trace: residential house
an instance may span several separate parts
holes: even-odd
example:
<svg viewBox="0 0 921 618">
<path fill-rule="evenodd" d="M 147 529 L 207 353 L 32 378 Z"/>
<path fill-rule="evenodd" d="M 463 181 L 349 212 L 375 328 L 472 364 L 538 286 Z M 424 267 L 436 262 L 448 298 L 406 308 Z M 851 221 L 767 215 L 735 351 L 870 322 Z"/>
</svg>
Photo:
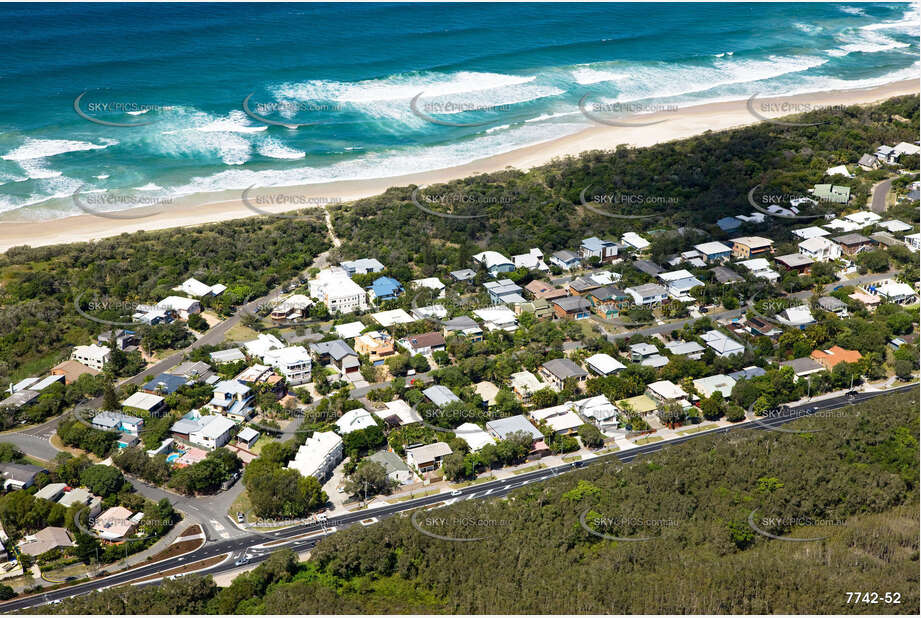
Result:
<svg viewBox="0 0 921 618">
<path fill-rule="evenodd" d="M 816 323 L 808 306 L 802 305 L 801 306 L 791 307 L 783 310 L 776 315 L 776 319 L 783 324 L 789 326 L 804 330 L 806 326 Z"/>
<path fill-rule="evenodd" d="M 833 167 L 826 169 L 826 175 L 831 176 L 839 175 L 843 176 L 847 178 L 853 178 L 853 175 L 849 171 L 845 165 L 841 165 Z"/>
<path fill-rule="evenodd" d="M 850 233 L 831 239 L 840 246 L 843 254 L 848 255 L 855 255 L 864 251 L 869 250 L 873 247 L 873 241 L 869 238 L 860 234 L 854 233 Z"/>
<path fill-rule="evenodd" d="M 368 289 L 368 296 L 371 302 L 393 300 L 399 297 L 404 291 L 402 284 L 394 278 L 387 276 L 381 276 L 373 281 L 371 286 Z"/>
<path fill-rule="evenodd" d="M 617 243 L 607 240 L 602 240 L 596 237 L 591 237 L 582 240 L 580 247 L 580 255 L 583 260 L 588 260 L 589 258 L 596 257 L 603 263 L 609 263 L 616 259 L 619 247 Z"/>
<path fill-rule="evenodd" d="M 811 272 L 811 268 L 814 263 L 813 259 L 801 253 L 795 253 L 782 256 L 778 256 L 774 258 L 775 262 L 785 271 L 795 271 L 801 274 L 807 274 Z"/>
<path fill-rule="evenodd" d="M 186 320 L 192 315 L 202 313 L 202 308 L 201 303 L 197 300 L 184 297 L 174 296 L 169 296 L 157 303 L 156 308 L 162 311 L 169 312 L 175 312 L 181 319 Z"/>
<path fill-rule="evenodd" d="M 253 447 L 260 437 L 260 432 L 249 427 L 245 427 L 237 434 L 236 441 L 239 446 L 249 449 Z"/>
<path fill-rule="evenodd" d="M 903 242 L 888 232 L 882 231 L 878 231 L 870 234 L 870 238 L 877 244 L 889 248 L 903 245 Z"/>
<path fill-rule="evenodd" d="M 442 321 L 447 317 L 448 313 L 447 309 L 442 304 L 435 304 L 421 307 L 416 307 L 411 310 L 411 317 L 417 320 L 427 320 Z M 341 333 L 337 330 L 340 337 L 349 338 L 356 336 L 360 331 L 352 335 L 348 335 Z"/>
<path fill-rule="evenodd" d="M 437 469 L 445 457 L 453 452 L 446 442 L 436 442 L 431 444 L 406 449 L 406 459 L 407 463 L 410 467 L 414 467 L 421 472 L 427 472 Z"/>
<path fill-rule="evenodd" d="M 243 346 L 249 356 L 261 358 L 265 356 L 269 351 L 284 348 L 285 344 L 275 336 L 271 334 L 258 334 L 255 340 L 244 342 Z"/>
<path fill-rule="evenodd" d="M 486 431 L 499 440 L 506 440 L 510 435 L 520 432 L 530 435 L 532 439 L 532 443 L 543 440 L 543 434 L 526 418 L 522 415 L 516 415 L 514 416 L 493 420 L 486 422 Z"/>
<path fill-rule="evenodd" d="M 645 274 L 649 275 L 651 277 L 656 277 L 663 272 L 663 269 L 653 262 L 648 260 L 634 260 L 632 264 L 634 268 Z"/>
<path fill-rule="evenodd" d="M 183 377 L 188 381 L 210 383 L 217 381 L 216 375 L 207 363 L 199 361 L 185 361 L 164 372 L 171 375 Z"/>
<path fill-rule="evenodd" d="M 727 232 L 737 229 L 741 226 L 742 222 L 738 219 L 734 217 L 724 217 L 718 220 L 717 220 L 716 224 L 722 231 Z"/>
<path fill-rule="evenodd" d="M 801 379 L 805 378 L 812 374 L 824 371 L 825 367 L 809 357 L 803 357 L 779 363 L 781 367 L 791 367 L 796 378 Z"/>
<path fill-rule="evenodd" d="M 586 276 L 584 277 L 579 277 L 569 282 L 568 287 L 572 295 L 585 295 L 589 292 L 598 288 L 602 285 L 590 277 Z"/>
<path fill-rule="evenodd" d="M 429 332 L 421 334 L 408 336 L 399 342 L 402 347 L 409 351 L 412 356 L 417 354 L 428 355 L 436 351 L 443 351 L 447 345 L 444 336 L 438 332 Z"/>
<path fill-rule="evenodd" d="M 755 256 L 769 253 L 773 253 L 774 240 L 756 236 L 749 237 L 741 237 L 729 240 L 732 244 L 732 257 L 738 259 L 749 259 Z"/>
<path fill-rule="evenodd" d="M 221 295 L 228 287 L 222 284 L 209 285 L 205 284 L 194 278 L 189 278 L 173 290 L 183 292 L 192 297 L 201 298 Z"/>
<path fill-rule="evenodd" d="M 913 252 L 918 252 L 921 248 L 921 233 L 917 233 L 913 234 L 904 236 L 903 240 L 907 248 Z"/>
<path fill-rule="evenodd" d="M 887 302 L 901 304 L 913 304 L 916 300 L 916 294 L 912 286 L 890 279 L 883 280 L 864 285 L 862 289 L 871 295 L 879 296 Z"/>
<path fill-rule="evenodd" d="M 681 387 L 668 380 L 660 380 L 647 385 L 645 394 L 654 400 L 662 403 L 686 401 L 689 396 Z"/>
<path fill-rule="evenodd" d="M 0 408 L 23 408 L 35 402 L 41 394 L 39 392 L 28 389 L 24 389 L 13 393 L 8 397 L 0 401 Z"/>
<path fill-rule="evenodd" d="M 476 271 L 469 269 L 460 269 L 462 270 L 452 271 L 449 274 L 454 281 L 459 282 L 473 280 L 476 276 Z M 512 269 L 514 271 L 514 264 Z"/>
<path fill-rule="evenodd" d="M 627 367 L 621 363 L 616 359 L 609 355 L 604 353 L 598 353 L 587 358 L 585 362 L 587 368 L 596 375 L 605 376 L 611 375 Z"/>
<path fill-rule="evenodd" d="M 540 299 L 551 300 L 566 296 L 570 293 L 566 289 L 560 288 L 555 288 L 550 284 L 546 282 L 538 280 L 533 280 L 524 287 L 535 299 Z"/>
<path fill-rule="evenodd" d="M 360 372 L 360 362 L 357 353 L 346 342 L 341 339 L 336 340 L 309 344 L 309 349 L 317 358 L 321 364 L 331 364 L 343 375 Z"/>
<path fill-rule="evenodd" d="M 862 359 L 862 355 L 857 351 L 844 349 L 838 346 L 833 346 L 826 350 L 814 350 L 809 357 L 820 364 L 830 372 L 838 363 L 856 363 Z"/>
<path fill-rule="evenodd" d="M 729 376 L 722 374 L 719 374 L 693 380 L 694 389 L 704 397 L 711 398 L 715 392 L 719 392 L 724 398 L 728 398 L 731 394 L 732 390 L 736 383 L 735 379 Z"/>
<path fill-rule="evenodd" d="M 355 350 L 358 354 L 367 356 L 372 365 L 382 365 L 386 359 L 397 353 L 395 342 L 389 334 L 379 331 L 370 331 L 355 338 L 354 343 Z"/>
<path fill-rule="evenodd" d="M 892 233 L 900 233 L 909 231 L 913 229 L 913 226 L 897 219 L 890 220 L 877 222 L 877 226 L 886 230 Z"/>
<path fill-rule="evenodd" d="M 578 401 L 573 406 L 579 415 L 589 422 L 594 424 L 603 432 L 618 429 L 620 411 L 616 406 L 611 403 L 605 395 L 600 395 Z"/>
<path fill-rule="evenodd" d="M 744 353 L 744 346 L 740 343 L 730 338 L 721 332 L 713 329 L 702 334 L 701 337 L 706 344 L 715 352 L 717 356 L 724 358 L 738 354 Z"/>
<path fill-rule="evenodd" d="M 496 440 L 492 436 L 477 425 L 469 422 L 459 425 L 454 431 L 455 435 L 468 444 L 471 452 L 477 452 L 485 446 L 495 444 Z"/>
<path fill-rule="evenodd" d="M 27 489 L 33 485 L 37 475 L 48 471 L 43 468 L 30 464 L 8 463 L 0 463 L 0 477 L 3 481 L 3 488 L 5 491 Z"/>
<path fill-rule="evenodd" d="M 824 237 L 815 236 L 803 241 L 798 244 L 799 252 L 804 256 L 816 262 L 825 262 L 840 259 L 842 252 L 841 246 Z"/>
<path fill-rule="evenodd" d="M 488 331 L 503 330 L 509 332 L 515 331 L 518 327 L 516 316 L 512 310 L 504 306 L 498 306 L 475 310 L 473 313 L 484 322 L 484 326 Z"/>
<path fill-rule="evenodd" d="M 209 355 L 211 362 L 219 365 L 221 364 L 237 362 L 245 360 L 245 354 L 237 348 L 231 348 L 226 350 L 221 350 L 213 352 Z"/>
<path fill-rule="evenodd" d="M 682 356 L 692 360 L 698 360 L 702 357 L 705 350 L 700 344 L 695 341 L 674 340 L 665 343 L 665 347 L 671 355 Z"/>
<path fill-rule="evenodd" d="M 538 248 L 531 248 L 529 252 L 524 254 L 514 255 L 512 259 L 515 268 L 524 268 L 531 271 L 548 272 L 550 267 L 543 261 L 543 252 Z"/>
<path fill-rule="evenodd" d="M 781 335 L 783 331 L 774 324 L 756 316 L 750 316 L 744 321 L 744 326 L 748 328 L 749 333 L 754 336 L 765 336 L 773 339 Z"/>
<path fill-rule="evenodd" d="M 73 360 L 98 371 L 102 371 L 106 363 L 108 363 L 110 358 L 111 352 L 109 348 L 94 344 L 90 345 L 81 345 L 75 346 L 70 359 Z"/>
<path fill-rule="evenodd" d="M 746 268 L 756 277 L 766 279 L 773 282 L 780 278 L 779 273 L 770 268 L 769 262 L 764 258 L 756 258 L 740 262 L 738 264 Z"/>
<path fill-rule="evenodd" d="M 484 251 L 473 256 L 473 261 L 485 268 L 489 276 L 496 277 L 502 273 L 506 273 L 515 270 L 515 265 L 510 260 L 500 253 L 493 251 Z"/>
<path fill-rule="evenodd" d="M 830 231 L 824 229 L 816 226 L 809 226 L 809 227 L 793 230 L 792 233 L 796 236 L 804 240 L 807 240 L 811 238 L 821 237 L 829 235 Z"/>
<path fill-rule="evenodd" d="M 382 311 L 371 314 L 371 317 L 383 327 L 387 328 L 396 324 L 407 324 L 415 321 L 413 317 L 403 309 L 394 309 L 392 310 Z"/>
<path fill-rule="evenodd" d="M 694 246 L 695 250 L 699 252 L 702 258 L 707 262 L 716 262 L 728 260 L 732 252 L 732 248 L 720 242 L 713 241 L 696 245 Z"/>
<path fill-rule="evenodd" d="M 588 373 L 574 362 L 566 358 L 548 360 L 538 368 L 539 375 L 545 380 L 552 389 L 559 391 L 563 389 L 566 380 L 573 379 L 578 387 L 585 383 Z"/>
<path fill-rule="evenodd" d="M 649 241 L 634 232 L 626 232 L 621 239 L 622 243 L 638 251 L 642 251 L 648 248 L 650 245 Z"/>
<path fill-rule="evenodd" d="M 846 303 L 845 303 L 837 298 L 830 296 L 823 296 L 818 299 L 818 306 L 823 310 L 835 314 L 839 317 L 848 317 L 848 309 Z"/>
<path fill-rule="evenodd" d="M 410 281 L 410 287 L 414 289 L 429 289 L 436 293 L 438 298 L 443 298 L 445 295 L 446 286 L 436 277 L 431 277 L 425 278 Z"/>
<path fill-rule="evenodd" d="M 377 426 L 377 423 L 370 412 L 362 408 L 357 408 L 343 413 L 335 423 L 339 434 L 344 435 L 357 431 Z"/>
<path fill-rule="evenodd" d="M 857 212 L 846 215 L 843 218 L 862 227 L 866 227 L 879 222 L 882 218 L 879 214 L 869 211 L 857 211 Z"/>
<path fill-rule="evenodd" d="M 97 335 L 97 343 L 102 346 L 110 348 L 113 343 L 117 349 L 124 351 L 137 345 L 139 341 L 138 334 L 134 331 L 130 331 L 122 329 L 111 329 L 103 332 Z"/>
<path fill-rule="evenodd" d="M 730 285 L 744 280 L 744 278 L 731 269 L 722 266 L 718 266 L 711 269 L 717 282 L 724 285 Z"/>
<path fill-rule="evenodd" d="M 537 299 L 514 305 L 514 311 L 517 317 L 526 312 L 533 314 L 536 319 L 540 320 L 550 318 L 554 315 L 553 307 L 551 306 L 550 302 L 544 299 Z"/>
<path fill-rule="evenodd" d="M 415 410 L 405 401 L 400 399 L 384 403 L 385 409 L 377 413 L 390 427 L 399 427 L 422 422 L 423 420 L 420 414 Z"/>
<path fill-rule="evenodd" d="M 767 373 L 763 368 L 755 366 L 749 366 L 735 372 L 730 373 L 728 376 L 737 382 L 743 380 L 750 380 L 754 378 L 763 376 Z"/>
<path fill-rule="evenodd" d="M 850 187 L 827 184 L 818 184 L 813 187 L 812 193 L 815 198 L 821 201 L 842 204 L 847 204 L 850 197 Z"/>
<path fill-rule="evenodd" d="M 349 261 L 344 261 L 340 263 L 341 268 L 345 271 L 350 278 L 356 274 L 364 275 L 371 274 L 382 272 L 386 267 L 376 259 L 372 258 L 360 258 L 360 259 Z"/>
<path fill-rule="evenodd" d="M 540 424 L 542 422 L 557 435 L 573 435 L 581 425 L 585 424 L 585 421 L 577 414 L 573 410 L 573 402 L 568 402 L 563 404 L 533 411 L 529 413 L 532 418 Z"/>
<path fill-rule="evenodd" d="M 628 308 L 632 297 L 622 290 L 611 285 L 606 285 L 595 289 L 587 293 L 586 297 L 591 306 L 593 311 L 602 318 L 610 319 L 618 317 L 620 311 Z"/>
<path fill-rule="evenodd" d="M 662 273 L 658 276 L 661 281 L 666 284 L 669 296 L 677 300 L 684 302 L 690 302 L 694 300 L 689 293 L 695 287 L 703 286 L 704 284 L 688 271 L 684 269 Z"/>
<path fill-rule="evenodd" d="M 230 441 L 232 431 L 236 428 L 236 423 L 226 417 L 218 415 L 208 415 L 204 416 L 200 416 L 197 421 L 198 427 L 190 431 L 188 435 L 188 441 L 209 450 L 213 450 L 222 447 Z"/>
<path fill-rule="evenodd" d="M 491 382 L 487 381 L 481 381 L 473 385 L 474 393 L 480 396 L 481 400 L 489 407 L 493 407 L 496 403 L 496 398 L 499 392 L 499 388 Z"/>
<path fill-rule="evenodd" d="M 293 294 L 282 301 L 273 308 L 270 314 L 270 319 L 275 322 L 296 321 L 304 318 L 307 314 L 308 309 L 314 305 L 314 301 L 304 294 Z"/>
<path fill-rule="evenodd" d="M 91 422 L 92 427 L 106 431 L 114 431 L 138 435 L 143 428 L 144 420 L 138 417 L 117 412 L 111 411 L 104 411 L 95 415 Z"/>
<path fill-rule="evenodd" d="M 461 399 L 446 386 L 436 384 L 423 390 L 422 393 L 427 399 L 440 408 L 444 408 L 450 404 L 461 402 Z"/>
<path fill-rule="evenodd" d="M 626 414 L 628 410 L 635 412 L 641 415 L 646 415 L 656 411 L 659 407 L 659 403 L 654 400 L 644 393 L 643 395 L 633 397 L 617 401 L 616 405 L 622 414 Z"/>
<path fill-rule="evenodd" d="M 133 514 L 130 510 L 122 506 L 115 506 L 105 511 L 97 517 L 92 527 L 99 537 L 107 541 L 114 542 L 120 541 L 133 534 L 137 528 L 137 523 L 131 520 Z"/>
<path fill-rule="evenodd" d="M 523 403 L 527 404 L 530 400 L 530 398 L 533 393 L 546 387 L 544 383 L 540 382 L 536 376 L 528 371 L 523 371 L 511 374 L 510 379 L 511 386 L 515 394 Z"/>
<path fill-rule="evenodd" d="M 52 502 L 56 502 L 58 499 L 65 491 L 68 487 L 66 483 L 49 483 L 37 491 L 33 496 L 37 499 L 43 499 Z"/>
<path fill-rule="evenodd" d="M 45 553 L 55 549 L 71 547 L 76 546 L 70 535 L 70 534 L 65 528 L 48 526 L 32 535 L 28 535 L 17 547 L 19 552 L 35 558 Z"/>
<path fill-rule="evenodd" d="M 137 391 L 120 403 L 125 408 L 129 408 L 139 410 L 155 417 L 161 416 L 165 410 L 165 398 L 161 396 L 141 391 Z"/>
<path fill-rule="evenodd" d="M 552 254 L 549 259 L 550 263 L 555 265 L 566 271 L 581 267 L 581 259 L 578 254 L 569 250 L 560 250 Z"/>
<path fill-rule="evenodd" d="M 59 376 L 63 376 L 66 385 L 72 384 L 78 380 L 80 376 L 87 374 L 90 375 L 98 375 L 100 371 L 86 366 L 74 360 L 64 360 L 50 370 L 51 375 Z"/>
<path fill-rule="evenodd" d="M 858 166 L 862 169 L 866 171 L 872 171 L 880 168 L 882 165 L 878 158 L 870 154 L 863 154 L 858 161 Z"/>
<path fill-rule="evenodd" d="M 318 299 L 325 304 L 330 313 L 351 313 L 355 311 L 363 311 L 369 309 L 366 291 L 351 279 L 349 275 L 342 268 L 331 268 L 320 271 L 314 280 L 309 281 L 310 296 Z"/>
<path fill-rule="evenodd" d="M 167 373 L 160 373 L 141 386 L 140 390 L 146 393 L 164 396 L 174 393 L 181 387 L 186 385 L 188 381 L 185 377 L 174 375 Z"/>
<path fill-rule="evenodd" d="M 301 346 L 289 346 L 280 349 L 270 350 L 263 357 L 264 362 L 276 368 L 282 374 L 290 387 L 310 383 L 312 374 L 312 360 L 307 349 Z"/>
<path fill-rule="evenodd" d="M 483 337 L 483 332 L 479 325 L 474 319 L 467 316 L 459 316 L 443 322 L 443 333 L 446 337 L 450 335 L 455 335 L 467 337 L 472 342 L 482 341 Z"/>
<path fill-rule="evenodd" d="M 320 481 L 324 480 L 343 459 L 343 442 L 340 436 L 331 431 L 321 432 L 316 430 L 298 450 L 294 458 L 287 463 L 287 468 L 296 470 L 304 477 L 312 476 Z"/>
<path fill-rule="evenodd" d="M 205 407 L 210 411 L 224 415 L 234 420 L 247 421 L 253 410 L 251 403 L 254 398 L 250 387 L 236 380 L 225 380 L 219 382 L 215 385 L 213 397 Z"/>
<path fill-rule="evenodd" d="M 391 451 L 382 450 L 368 456 L 368 460 L 382 465 L 387 475 L 391 480 L 403 485 L 411 483 L 414 478 L 412 471 L 400 457 Z"/>
<path fill-rule="evenodd" d="M 651 283 L 648 283 L 633 287 L 629 287 L 624 290 L 632 299 L 635 305 L 643 307 L 651 307 L 662 303 L 668 299 L 668 290 L 663 286 Z"/>
<path fill-rule="evenodd" d="M 486 289 L 490 299 L 495 304 L 513 304 L 526 302 L 522 295 L 523 289 L 509 279 L 500 279 L 487 282 L 482 286 Z"/>
<path fill-rule="evenodd" d="M 590 316 L 590 312 L 591 306 L 588 300 L 580 296 L 571 296 L 553 300 L 551 304 L 554 312 L 559 319 L 564 319 L 575 320 L 584 319 Z"/>
</svg>

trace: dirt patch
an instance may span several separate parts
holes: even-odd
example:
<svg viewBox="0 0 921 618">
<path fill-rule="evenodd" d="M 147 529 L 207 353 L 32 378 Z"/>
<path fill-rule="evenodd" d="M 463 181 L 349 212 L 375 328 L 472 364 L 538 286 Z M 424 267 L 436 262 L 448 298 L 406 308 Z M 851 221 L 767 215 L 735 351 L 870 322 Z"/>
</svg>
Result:
<svg viewBox="0 0 921 618">
<path fill-rule="evenodd" d="M 221 554 L 221 555 L 206 559 L 197 562 L 167 570 L 162 572 L 132 581 L 131 583 L 144 582 L 163 578 L 182 573 L 187 573 L 208 568 L 216 565 L 222 562 L 227 558 L 228 554 Z"/>
<path fill-rule="evenodd" d="M 178 542 L 172 544 L 162 551 L 148 558 L 145 563 L 155 562 L 171 558 L 191 552 L 201 547 L 206 542 L 202 539 L 194 539 Z"/>
<path fill-rule="evenodd" d="M 189 527 L 180 534 L 179 538 L 188 536 L 192 536 L 202 534 L 202 530 L 199 524 L 196 524 Z"/>
</svg>

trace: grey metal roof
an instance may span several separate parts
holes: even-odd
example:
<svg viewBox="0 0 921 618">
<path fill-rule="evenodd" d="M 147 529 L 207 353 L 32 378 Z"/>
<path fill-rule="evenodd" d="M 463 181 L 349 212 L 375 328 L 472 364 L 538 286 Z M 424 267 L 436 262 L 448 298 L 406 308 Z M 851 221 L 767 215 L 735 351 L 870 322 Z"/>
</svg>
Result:
<svg viewBox="0 0 921 618">
<path fill-rule="evenodd" d="M 573 377 L 583 377 L 589 374 L 578 365 L 569 359 L 565 358 L 548 360 L 542 365 L 545 369 L 556 377 L 562 380 Z"/>
<path fill-rule="evenodd" d="M 422 392 L 427 398 L 440 407 L 444 407 L 451 403 L 461 401 L 459 397 L 446 387 L 442 385 L 434 385 L 423 390 Z"/>
<path fill-rule="evenodd" d="M 522 414 L 486 422 L 486 428 L 500 439 L 505 439 L 512 433 L 519 432 L 523 432 L 531 435 L 534 440 L 538 440 L 543 438 L 543 434 L 526 418 Z"/>
</svg>

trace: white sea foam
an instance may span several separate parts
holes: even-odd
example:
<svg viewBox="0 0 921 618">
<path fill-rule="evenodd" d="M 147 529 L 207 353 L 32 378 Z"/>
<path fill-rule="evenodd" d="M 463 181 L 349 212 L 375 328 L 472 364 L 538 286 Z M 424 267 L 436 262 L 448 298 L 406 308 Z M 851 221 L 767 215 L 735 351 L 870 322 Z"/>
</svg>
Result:
<svg viewBox="0 0 921 618">
<path fill-rule="evenodd" d="M 19 162 L 34 159 L 50 157 L 71 152 L 104 149 L 112 145 L 118 144 L 118 140 L 103 139 L 101 144 L 75 140 L 27 138 L 24 143 L 4 155 L 0 158 Z"/>
<path fill-rule="evenodd" d="M 250 123 L 248 118 L 245 113 L 239 110 L 233 110 L 225 117 L 221 117 L 214 119 L 203 125 L 195 127 L 196 131 L 207 132 L 251 133 L 258 133 L 267 130 L 268 126 L 263 124 L 259 125 L 254 125 Z"/>
<path fill-rule="evenodd" d="M 147 113 L 151 110 L 147 109 L 141 109 L 143 110 L 131 111 L 127 111 L 126 113 L 130 115 L 135 116 L 142 115 Z"/>
<path fill-rule="evenodd" d="M 861 29 L 844 31 L 835 37 L 838 42 L 843 43 L 840 47 L 827 50 L 828 55 L 838 57 L 845 56 L 851 53 L 875 53 L 910 47 L 910 43 L 898 41 L 873 29 Z"/>
<path fill-rule="evenodd" d="M 101 174 L 94 177 L 101 180 L 103 180 L 108 178 L 111 176 L 108 174 Z"/>
<path fill-rule="evenodd" d="M 298 159 L 305 158 L 306 154 L 305 152 L 291 148 L 287 146 L 275 138 L 270 138 L 262 141 L 256 148 L 259 154 L 265 157 L 277 159 Z"/>
<path fill-rule="evenodd" d="M 865 16 L 866 14 L 863 9 L 859 7 L 847 6 L 842 6 L 844 7 L 839 7 L 841 11 L 849 14 L 861 16 Z"/>
<path fill-rule="evenodd" d="M 141 191 L 146 191 L 150 192 L 155 191 L 159 191 L 163 189 L 162 187 L 152 182 L 136 188 L 136 190 Z"/>
</svg>

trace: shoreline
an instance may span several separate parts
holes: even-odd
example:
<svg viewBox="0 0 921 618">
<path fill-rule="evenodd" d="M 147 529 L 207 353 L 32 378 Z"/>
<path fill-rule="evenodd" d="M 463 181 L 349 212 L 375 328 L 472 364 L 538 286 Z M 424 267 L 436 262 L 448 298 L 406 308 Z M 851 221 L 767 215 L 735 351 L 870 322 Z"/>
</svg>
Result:
<svg viewBox="0 0 921 618">
<path fill-rule="evenodd" d="M 666 111 L 631 116 L 620 120 L 626 123 L 660 123 L 651 125 L 630 127 L 597 125 L 563 137 L 476 160 L 463 165 L 406 175 L 362 180 L 349 180 L 303 185 L 255 188 L 248 194 L 254 198 L 264 195 L 286 195 L 301 200 L 285 208 L 258 206 L 263 211 L 275 213 L 305 208 L 312 201 L 319 203 L 346 202 L 381 194 L 391 187 L 413 185 L 424 186 L 443 183 L 469 176 L 500 171 L 510 167 L 524 171 L 548 163 L 554 159 L 593 150 L 609 150 L 623 144 L 641 147 L 688 138 L 709 131 L 722 131 L 763 122 L 749 112 L 747 99 L 698 105 Z M 149 207 L 117 211 L 117 215 L 148 214 L 142 218 L 101 217 L 88 214 L 26 222 L 3 222 L 0 226 L 0 252 L 5 252 L 12 247 L 26 245 L 34 247 L 92 241 L 125 233 L 194 226 L 260 215 L 243 204 L 241 189 L 179 197 L 165 209 L 150 214 Z M 918 80 L 904 80 L 870 88 L 758 98 L 758 103 L 780 103 L 819 106 L 870 104 L 896 96 L 920 93 Z M 758 111 L 763 117 L 772 118 L 789 115 L 789 111 Z"/>
</svg>

